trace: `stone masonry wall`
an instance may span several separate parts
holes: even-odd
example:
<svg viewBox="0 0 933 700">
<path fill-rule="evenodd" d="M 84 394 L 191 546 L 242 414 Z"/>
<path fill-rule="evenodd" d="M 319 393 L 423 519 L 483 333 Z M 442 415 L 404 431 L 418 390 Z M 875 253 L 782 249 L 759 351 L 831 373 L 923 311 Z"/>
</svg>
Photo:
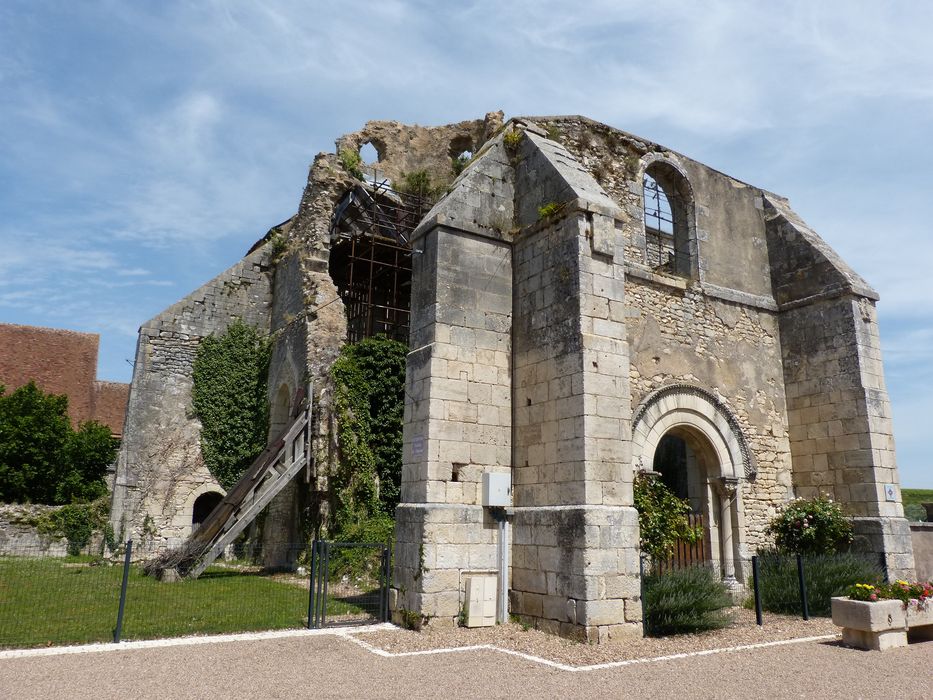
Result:
<svg viewBox="0 0 933 700">
<path fill-rule="evenodd" d="M 222 491 L 203 463 L 200 453 L 200 423 L 191 413 L 191 374 L 198 345 L 203 336 L 223 332 L 235 318 L 268 332 L 271 296 L 267 247 L 261 247 L 228 270 L 143 325 L 140 330 L 129 402 L 128 421 L 118 460 L 111 511 L 111 525 L 122 540 L 133 538 L 140 556 L 157 547 L 177 544 L 189 534 L 193 500 L 206 490 Z"/>
<path fill-rule="evenodd" d="M 511 463 L 510 336 L 512 303 L 510 246 L 499 240 L 437 226 L 414 243 L 422 251 L 413 261 L 412 347 L 407 364 L 402 501 L 396 512 L 395 589 L 394 611 L 413 610 L 444 624 L 454 624 L 461 607 L 462 576 L 466 573 L 491 571 L 496 565 L 496 523 L 480 504 L 482 474 L 486 471 L 508 471 Z"/>
<path fill-rule="evenodd" d="M 594 641 L 640 633 L 641 615 L 638 554 L 637 515 L 633 508 L 629 440 L 628 356 L 623 321 L 623 281 L 613 260 L 615 245 L 605 249 L 610 255 L 592 254 L 589 239 L 594 241 L 592 217 L 575 212 L 563 219 L 517 237 L 515 284 L 516 313 L 514 329 L 515 499 L 511 611 L 544 630 Z M 612 219 L 601 223 L 612 230 Z"/>
<path fill-rule="evenodd" d="M 799 220 L 782 199 L 766 197 L 767 223 L 776 299 L 781 307 L 780 323 L 795 483 L 798 496 L 811 497 L 824 493 L 842 502 L 855 519 L 856 547 L 883 555 L 889 578 L 911 578 L 915 570 L 909 529 L 900 500 L 890 407 L 883 377 L 875 304 L 878 295 L 840 260 L 831 249 Z M 885 495 L 885 484 L 894 485 L 893 501 Z"/>
<path fill-rule="evenodd" d="M 745 305 L 709 297 L 694 285 L 675 286 L 629 275 L 626 302 L 632 361 L 631 371 L 633 406 L 657 388 L 676 382 L 685 382 L 713 388 L 730 406 L 753 453 L 757 471 L 755 479 L 741 481 L 745 524 L 744 543 L 748 549 L 742 556 L 748 556 L 757 548 L 771 543 L 764 530 L 791 493 L 791 456 L 787 433 L 782 359 L 776 313 Z"/>
</svg>

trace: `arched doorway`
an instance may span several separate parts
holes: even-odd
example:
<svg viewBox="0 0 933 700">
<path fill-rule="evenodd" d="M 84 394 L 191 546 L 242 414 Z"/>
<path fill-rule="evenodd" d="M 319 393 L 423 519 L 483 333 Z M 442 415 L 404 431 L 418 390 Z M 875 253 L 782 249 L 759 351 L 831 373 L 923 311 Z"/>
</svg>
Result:
<svg viewBox="0 0 933 700">
<path fill-rule="evenodd" d="M 656 473 L 678 496 L 689 499 L 693 510 L 703 515 L 705 548 L 708 560 L 718 569 L 727 585 L 734 585 L 745 576 L 741 566 L 744 538 L 744 519 L 741 501 L 740 479 L 754 476 L 754 468 L 745 439 L 737 420 L 717 396 L 701 388 L 690 385 L 671 385 L 654 392 L 643 400 L 633 415 L 633 457 L 637 469 Z"/>
<path fill-rule="evenodd" d="M 288 385 L 283 383 L 278 389 L 270 408 L 270 425 L 269 436 L 270 440 L 275 440 L 288 427 L 291 413 L 291 391 Z"/>
<path fill-rule="evenodd" d="M 213 510 L 223 499 L 223 494 L 216 491 L 209 491 L 199 495 L 193 504 L 191 530 L 193 534 L 206 519 Z"/>
</svg>

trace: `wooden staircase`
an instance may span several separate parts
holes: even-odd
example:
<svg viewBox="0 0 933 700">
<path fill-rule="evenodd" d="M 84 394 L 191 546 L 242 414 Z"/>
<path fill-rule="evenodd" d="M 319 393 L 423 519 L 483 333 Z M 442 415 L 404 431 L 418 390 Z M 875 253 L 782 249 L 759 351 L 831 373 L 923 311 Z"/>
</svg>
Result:
<svg viewBox="0 0 933 700">
<path fill-rule="evenodd" d="M 222 553 L 259 514 L 277 494 L 305 468 L 310 466 L 310 433 L 311 401 L 309 397 L 306 407 L 299 410 L 292 423 L 262 453 L 186 542 L 183 546 L 189 551 L 199 553 L 195 564 L 185 573 L 187 577 L 196 578 Z M 297 405 L 303 404 L 300 396 Z"/>
</svg>

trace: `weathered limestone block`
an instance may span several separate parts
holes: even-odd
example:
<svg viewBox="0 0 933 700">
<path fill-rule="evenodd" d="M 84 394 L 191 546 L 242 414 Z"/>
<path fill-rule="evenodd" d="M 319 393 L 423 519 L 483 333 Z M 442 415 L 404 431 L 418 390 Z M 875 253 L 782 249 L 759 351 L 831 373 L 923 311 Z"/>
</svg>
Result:
<svg viewBox="0 0 933 700">
<path fill-rule="evenodd" d="M 858 601 L 843 597 L 834 597 L 831 602 L 832 608 L 832 621 L 838 626 L 842 627 L 843 643 L 858 648 L 882 651 L 892 648 L 906 646 L 908 642 L 908 632 L 914 637 L 928 639 L 933 638 L 933 608 L 927 605 L 921 608 L 917 601 L 912 601 L 905 606 L 900 600 Z"/>
</svg>

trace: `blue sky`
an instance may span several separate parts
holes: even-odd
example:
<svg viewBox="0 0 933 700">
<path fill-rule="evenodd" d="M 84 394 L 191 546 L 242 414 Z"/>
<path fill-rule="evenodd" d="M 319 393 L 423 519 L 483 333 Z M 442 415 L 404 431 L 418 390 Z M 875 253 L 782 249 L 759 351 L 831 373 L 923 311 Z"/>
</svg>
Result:
<svg viewBox="0 0 933 700">
<path fill-rule="evenodd" d="M 100 378 L 129 381 L 138 325 L 237 260 L 265 230 L 294 214 L 314 154 L 333 149 L 334 138 L 375 118 L 439 125 L 502 109 L 508 114 L 582 114 L 664 144 L 748 182 L 788 196 L 797 211 L 879 291 L 882 338 L 903 486 L 933 488 L 933 460 L 927 456 L 927 417 L 933 414 L 933 239 L 927 206 L 933 191 L 933 52 L 929 51 L 933 5 L 914 2 L 656 2 L 600 1 L 322 2 L 274 0 L 259 2 L 55 2 L 3 0 L 0 17 L 0 321 L 68 328 L 101 333 Z"/>
</svg>

